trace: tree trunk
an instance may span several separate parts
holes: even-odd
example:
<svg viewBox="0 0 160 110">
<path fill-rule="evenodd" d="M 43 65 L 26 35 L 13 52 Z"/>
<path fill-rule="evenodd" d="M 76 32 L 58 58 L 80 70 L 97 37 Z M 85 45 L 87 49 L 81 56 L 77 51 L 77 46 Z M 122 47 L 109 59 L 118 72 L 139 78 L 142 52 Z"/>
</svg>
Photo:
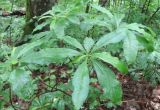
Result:
<svg viewBox="0 0 160 110">
<path fill-rule="evenodd" d="M 26 24 L 24 28 L 24 35 L 26 35 L 31 34 L 31 33 L 35 27 L 34 26 L 35 21 L 34 21 L 33 17 L 35 16 L 39 16 L 41 15 L 52 8 L 53 4 L 54 6 L 56 2 L 57 4 L 57 0 L 26 0 Z"/>
</svg>

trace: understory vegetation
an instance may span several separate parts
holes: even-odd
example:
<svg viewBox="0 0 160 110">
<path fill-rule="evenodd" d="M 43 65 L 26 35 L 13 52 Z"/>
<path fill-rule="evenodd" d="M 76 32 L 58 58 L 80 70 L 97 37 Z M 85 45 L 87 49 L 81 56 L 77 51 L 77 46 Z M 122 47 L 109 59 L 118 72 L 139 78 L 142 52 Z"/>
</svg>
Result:
<svg viewBox="0 0 160 110">
<path fill-rule="evenodd" d="M 144 81 L 153 88 L 159 87 L 160 81 L 160 0 L 107 0 L 80 0 L 59 0 L 51 9 L 40 16 L 35 16 L 30 22 L 35 19 L 34 26 L 34 30 L 29 35 L 24 35 L 25 31 L 24 27 L 27 24 L 25 16 L 25 0 L 0 0 L 0 110 L 132 110 L 134 109 L 122 109 L 121 107 L 125 101 L 124 88 L 123 83 L 132 81 L 135 82 Z M 160 110 L 153 107 L 153 109 L 148 109 L 138 108 L 134 110 Z"/>
</svg>

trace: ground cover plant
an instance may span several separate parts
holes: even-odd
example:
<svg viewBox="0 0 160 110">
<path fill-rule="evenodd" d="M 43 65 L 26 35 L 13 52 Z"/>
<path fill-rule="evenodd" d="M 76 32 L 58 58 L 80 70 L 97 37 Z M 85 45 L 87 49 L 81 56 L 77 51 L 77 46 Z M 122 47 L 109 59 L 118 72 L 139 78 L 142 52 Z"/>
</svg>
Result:
<svg viewBox="0 0 160 110">
<path fill-rule="evenodd" d="M 0 0 L 1 15 L 0 30 L 0 109 L 5 110 L 98 110 L 143 110 L 159 110 L 160 106 L 159 91 L 160 76 L 159 69 L 160 54 L 159 47 L 159 32 L 158 28 L 160 24 L 159 18 L 159 0 L 154 1 L 150 0 L 144 0 L 140 1 L 136 0 L 127 1 L 119 0 L 115 1 L 109 0 L 62 0 L 58 1 L 54 0 L 49 2 L 47 1 L 21 1 Z M 26 8 L 24 11 L 24 5 L 26 3 Z"/>
</svg>

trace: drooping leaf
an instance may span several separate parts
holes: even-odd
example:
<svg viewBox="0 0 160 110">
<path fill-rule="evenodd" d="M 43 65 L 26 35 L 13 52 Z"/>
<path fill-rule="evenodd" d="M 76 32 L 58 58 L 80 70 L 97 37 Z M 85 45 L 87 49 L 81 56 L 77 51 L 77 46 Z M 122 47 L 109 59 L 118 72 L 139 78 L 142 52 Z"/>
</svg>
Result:
<svg viewBox="0 0 160 110">
<path fill-rule="evenodd" d="M 128 32 L 128 38 L 127 36 L 124 40 L 123 47 L 124 51 L 124 55 L 126 59 L 129 64 L 133 63 L 136 59 L 137 54 L 138 50 L 138 42 L 136 36 L 135 37 L 134 33 Z"/>
<path fill-rule="evenodd" d="M 151 43 L 149 44 L 153 43 L 155 35 L 155 34 L 150 28 L 143 25 L 142 24 L 132 23 L 133 24 L 128 24 L 124 27 L 127 28 L 130 32 L 134 32 L 132 33 L 137 32 L 138 33 L 137 36 L 138 37 L 137 40 L 140 36 L 141 38 L 140 37 L 141 41 L 143 39 L 144 40 L 145 39 L 149 42 L 147 43 Z M 143 41 L 142 43 L 144 43 Z M 146 30 L 148 31 L 145 31 Z"/>
<path fill-rule="evenodd" d="M 79 40 L 78 42 L 75 38 L 68 36 L 63 37 L 61 38 L 70 45 L 71 45 L 81 50 L 84 50 L 83 46 L 82 46 L 80 42 L 79 44 Z"/>
<path fill-rule="evenodd" d="M 128 32 L 135 34 L 137 38 L 138 41 L 146 48 L 150 51 L 153 51 L 153 45 L 155 34 L 150 28 L 145 26 L 141 24 L 136 23 L 132 23 L 130 24 L 124 25 L 124 28 L 127 28 L 128 31 L 126 32 L 130 31 Z"/>
<path fill-rule="evenodd" d="M 100 84 L 103 88 L 105 96 L 112 101 L 112 103 L 116 104 L 120 104 L 121 103 L 122 95 L 122 90 L 119 82 L 116 78 L 115 74 L 107 67 L 103 64 L 97 61 L 93 61 L 94 68 L 96 72 L 98 79 L 98 80 Z"/>
<path fill-rule="evenodd" d="M 72 49 L 64 48 L 45 48 L 47 49 L 43 49 L 38 52 L 33 52 L 24 56 L 21 60 L 21 62 L 30 63 L 39 64 L 43 64 L 41 65 L 45 64 L 54 63 L 62 61 L 64 61 L 65 58 L 69 58 L 80 55 L 82 54 L 77 51 Z"/>
<path fill-rule="evenodd" d="M 128 71 L 128 70 L 127 66 L 116 57 L 111 56 L 111 54 L 107 52 L 103 52 L 101 53 L 97 53 L 93 54 L 93 57 L 98 58 L 104 61 L 105 62 L 106 62 L 112 65 L 116 68 L 121 72 L 123 73 L 127 73 Z"/>
<path fill-rule="evenodd" d="M 101 5 L 92 4 L 91 6 L 95 9 L 105 14 L 109 17 L 112 18 L 113 17 L 112 13 L 103 7 L 99 6 Z"/>
<path fill-rule="evenodd" d="M 94 40 L 91 38 L 86 37 L 84 41 L 84 47 L 88 53 L 90 51 L 94 44 Z"/>
<path fill-rule="evenodd" d="M 144 34 L 145 32 L 144 28 L 146 27 L 140 24 L 134 23 L 131 24 L 127 24 L 126 27 L 128 30 L 137 31 L 139 33 Z"/>
<path fill-rule="evenodd" d="M 145 48 L 150 52 L 154 51 L 154 43 L 152 37 L 149 41 L 149 38 L 148 40 L 144 37 L 137 37 L 138 42 L 141 42 L 139 43 L 145 47 L 143 48 Z"/>
<path fill-rule="evenodd" d="M 74 76 L 72 82 L 74 89 L 72 95 L 72 100 L 74 105 L 76 109 L 77 110 L 79 110 L 82 106 L 88 95 L 89 89 L 89 73 L 87 65 L 87 62 L 86 61 L 84 62 L 80 65 L 79 66 L 75 73 L 74 72 Z"/>
</svg>

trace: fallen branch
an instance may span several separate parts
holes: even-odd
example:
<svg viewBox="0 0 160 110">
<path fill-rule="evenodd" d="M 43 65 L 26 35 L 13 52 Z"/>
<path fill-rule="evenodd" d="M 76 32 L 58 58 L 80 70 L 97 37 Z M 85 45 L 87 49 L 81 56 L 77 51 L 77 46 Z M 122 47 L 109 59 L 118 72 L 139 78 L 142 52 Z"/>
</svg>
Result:
<svg viewBox="0 0 160 110">
<path fill-rule="evenodd" d="M 4 17 L 11 16 L 24 16 L 25 15 L 25 11 L 21 10 L 16 10 L 12 12 L 5 12 L 7 11 L 2 12 L 2 14 L 0 16 Z"/>
</svg>

